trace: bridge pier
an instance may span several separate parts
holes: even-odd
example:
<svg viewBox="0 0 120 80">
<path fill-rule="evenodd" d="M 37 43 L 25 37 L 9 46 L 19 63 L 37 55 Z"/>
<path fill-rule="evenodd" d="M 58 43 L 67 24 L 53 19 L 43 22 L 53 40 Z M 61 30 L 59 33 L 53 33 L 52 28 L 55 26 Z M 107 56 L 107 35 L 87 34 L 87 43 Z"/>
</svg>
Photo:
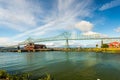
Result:
<svg viewBox="0 0 120 80">
<path fill-rule="evenodd" d="M 18 45 L 17 48 L 19 50 L 16 50 L 20 53 L 21 52 L 20 45 Z"/>
<path fill-rule="evenodd" d="M 22 50 L 18 50 L 19 54 L 21 51 Z"/>
<path fill-rule="evenodd" d="M 101 48 L 103 44 L 104 44 L 102 39 L 101 42 Z"/>
<path fill-rule="evenodd" d="M 20 50 L 20 46 L 18 44 L 17 49 Z"/>
<path fill-rule="evenodd" d="M 69 47 L 69 41 L 70 40 L 66 39 L 66 49 L 70 48 Z"/>
<path fill-rule="evenodd" d="M 36 52 L 35 48 L 34 50 L 33 48 L 33 52 Z"/>
</svg>

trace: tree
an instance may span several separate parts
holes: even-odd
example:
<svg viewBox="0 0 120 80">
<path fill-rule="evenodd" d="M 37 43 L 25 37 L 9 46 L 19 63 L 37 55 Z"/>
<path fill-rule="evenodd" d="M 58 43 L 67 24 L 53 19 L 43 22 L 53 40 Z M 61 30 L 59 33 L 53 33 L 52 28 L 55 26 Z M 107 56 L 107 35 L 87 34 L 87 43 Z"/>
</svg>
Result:
<svg viewBox="0 0 120 80">
<path fill-rule="evenodd" d="M 102 43 L 101 48 L 108 48 L 109 47 L 108 44 L 103 44 Z"/>
<path fill-rule="evenodd" d="M 96 48 L 98 48 L 98 44 L 96 44 Z"/>
</svg>

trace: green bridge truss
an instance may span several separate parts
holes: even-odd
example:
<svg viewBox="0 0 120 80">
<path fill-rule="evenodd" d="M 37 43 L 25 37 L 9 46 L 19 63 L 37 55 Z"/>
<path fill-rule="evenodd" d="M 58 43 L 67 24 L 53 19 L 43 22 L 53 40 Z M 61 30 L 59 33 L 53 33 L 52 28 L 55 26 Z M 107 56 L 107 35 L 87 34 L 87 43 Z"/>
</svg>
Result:
<svg viewBox="0 0 120 80">
<path fill-rule="evenodd" d="M 56 36 L 46 38 L 42 38 L 38 39 L 29 38 L 24 41 L 19 43 L 18 45 L 23 45 L 33 42 L 33 43 L 42 42 L 55 41 L 62 41 L 62 40 L 66 41 L 66 44 L 65 44 L 68 48 L 69 46 L 69 40 L 100 40 L 105 43 L 109 43 L 115 41 L 116 41 L 120 42 L 120 37 L 104 37 L 98 34 L 90 35 L 85 35 L 77 34 L 73 36 L 72 34 L 68 32 L 65 32 L 61 34 Z"/>
</svg>

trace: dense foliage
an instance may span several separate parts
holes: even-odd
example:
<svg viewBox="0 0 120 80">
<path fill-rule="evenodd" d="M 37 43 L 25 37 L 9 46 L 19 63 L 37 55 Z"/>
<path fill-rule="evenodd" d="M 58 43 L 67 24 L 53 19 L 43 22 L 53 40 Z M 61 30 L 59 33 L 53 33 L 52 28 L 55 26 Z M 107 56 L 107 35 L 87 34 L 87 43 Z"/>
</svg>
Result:
<svg viewBox="0 0 120 80">
<path fill-rule="evenodd" d="M 108 44 L 102 44 L 101 48 L 108 48 L 109 47 Z"/>
<path fill-rule="evenodd" d="M 33 80 L 29 77 L 32 75 L 28 73 L 18 74 L 11 75 L 9 74 L 4 70 L 0 70 L 0 80 Z M 46 74 L 46 76 L 41 77 L 36 80 L 54 80 L 52 79 L 51 79 L 50 74 Z"/>
</svg>

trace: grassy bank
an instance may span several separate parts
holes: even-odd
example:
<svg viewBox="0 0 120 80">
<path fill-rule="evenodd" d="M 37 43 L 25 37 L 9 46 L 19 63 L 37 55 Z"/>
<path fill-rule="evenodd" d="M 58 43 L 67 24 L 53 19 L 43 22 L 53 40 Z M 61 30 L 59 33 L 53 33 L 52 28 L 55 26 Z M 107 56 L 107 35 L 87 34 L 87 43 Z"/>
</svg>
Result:
<svg viewBox="0 0 120 80">
<path fill-rule="evenodd" d="M 34 80 L 30 77 L 33 75 L 29 73 L 15 74 L 12 75 L 8 73 L 4 70 L 0 70 L 0 80 Z M 43 76 L 41 76 L 37 79 L 35 80 L 54 80 L 52 79 L 51 78 L 50 74 L 46 74 Z"/>
<path fill-rule="evenodd" d="M 65 51 L 76 52 L 74 51 L 81 52 L 100 52 L 113 53 L 120 53 L 120 48 L 52 48 L 54 49 L 50 48 L 52 49 L 43 49 L 30 51 L 24 50 L 19 50 L 7 51 L 4 52 L 8 52 L 20 52 L 18 53 L 23 52 L 35 52 L 48 51 Z"/>
<path fill-rule="evenodd" d="M 71 51 L 75 52 L 73 51 L 82 52 L 101 52 L 105 53 L 103 52 L 110 53 L 120 53 L 120 48 L 69 48 L 67 49 L 62 50 L 65 51 Z"/>
</svg>

